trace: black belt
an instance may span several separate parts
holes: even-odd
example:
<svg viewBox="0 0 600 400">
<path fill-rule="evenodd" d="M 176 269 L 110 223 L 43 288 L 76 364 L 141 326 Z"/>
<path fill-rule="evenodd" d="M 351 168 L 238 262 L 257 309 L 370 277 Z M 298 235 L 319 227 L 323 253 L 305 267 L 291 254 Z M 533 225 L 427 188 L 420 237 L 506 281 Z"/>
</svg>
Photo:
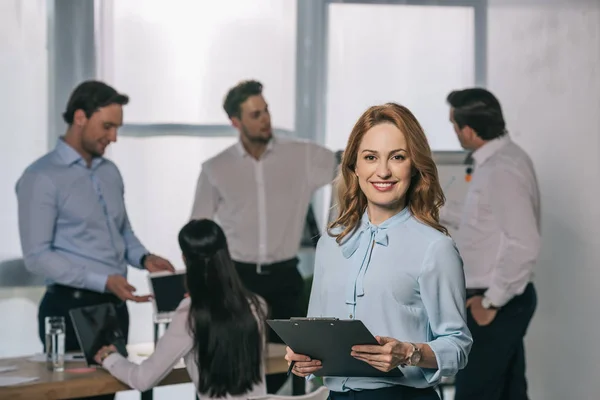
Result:
<svg viewBox="0 0 600 400">
<path fill-rule="evenodd" d="M 483 288 L 473 288 L 471 289 L 466 289 L 466 296 L 469 297 L 485 295 L 483 294 L 489 289 Z"/>
<path fill-rule="evenodd" d="M 260 275 L 264 275 L 269 274 L 276 271 L 281 271 L 287 269 L 296 269 L 299 261 L 297 257 L 294 258 L 286 260 L 268 264 L 247 263 L 238 261 L 234 261 L 236 266 L 240 269 L 247 270 L 251 270 Z"/>
<path fill-rule="evenodd" d="M 48 293 L 66 296 L 74 298 L 74 299 L 90 301 L 90 302 L 101 303 L 109 302 L 115 304 L 119 304 L 124 302 L 112 293 L 101 293 L 85 289 L 75 288 L 58 284 L 48 285 L 46 292 Z"/>
</svg>

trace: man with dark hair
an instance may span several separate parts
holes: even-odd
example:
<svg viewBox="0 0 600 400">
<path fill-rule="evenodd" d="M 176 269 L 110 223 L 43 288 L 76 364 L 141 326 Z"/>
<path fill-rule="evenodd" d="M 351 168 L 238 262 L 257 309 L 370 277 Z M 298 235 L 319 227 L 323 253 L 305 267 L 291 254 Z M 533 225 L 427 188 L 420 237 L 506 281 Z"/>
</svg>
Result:
<svg viewBox="0 0 600 400">
<path fill-rule="evenodd" d="M 103 157 L 106 147 L 117 139 L 117 130 L 122 124 L 123 114 L 122 107 L 128 103 L 128 97 L 102 82 L 85 81 L 72 92 L 63 116 L 68 128 L 64 136 L 59 139 L 55 149 L 29 165 L 16 184 L 20 236 L 25 265 L 30 272 L 45 276 L 47 283 L 46 292 L 39 306 L 38 320 L 40 337 L 45 346 L 45 316 L 61 316 L 65 318 L 66 328 L 65 351 L 76 351 L 80 349 L 69 315 L 69 309 L 105 303 L 114 303 L 123 334 L 127 338 L 129 321 L 126 300 L 138 302 L 149 301 L 149 296 L 135 296 L 135 288 L 127 282 L 127 264 L 153 272 L 162 270 L 175 271 L 170 262 L 147 251 L 134 234 L 125 209 L 123 180 L 116 165 Z"/>
<path fill-rule="evenodd" d="M 484 89 L 475 88 L 451 92 L 447 99 L 451 107 L 450 120 L 461 144 L 465 149 L 473 151 L 474 170 L 455 238 L 463 260 L 467 287 L 468 326 L 472 333 L 474 341 L 466 368 L 457 374 L 455 399 L 518 400 L 527 399 L 527 384 L 525 376 L 525 355 L 523 339 L 536 307 L 536 294 L 532 281 L 533 271 L 540 249 L 540 196 L 535 171 L 531 160 L 524 150 L 511 140 L 507 132 L 500 104 L 493 94 Z M 442 211 L 442 221 L 446 222 Z"/>
<path fill-rule="evenodd" d="M 262 93 L 263 85 L 256 81 L 243 81 L 230 90 L 226 96 L 223 107 L 233 125 L 239 132 L 239 142 L 204 163 L 199 178 L 191 217 L 195 219 L 206 218 L 218 220 L 227 237 L 231 253 L 241 278 L 247 288 L 263 297 L 269 305 L 272 318 L 285 318 L 305 316 L 307 311 L 299 306 L 303 288 L 303 280 L 297 269 L 297 257 L 306 216 L 312 195 L 319 188 L 331 182 L 334 176 L 337 162 L 334 152 L 313 143 L 273 137 L 269 109 Z M 267 377 L 267 390 L 273 394 L 286 379 L 282 377 Z M 269 335 L 271 341 L 281 342 L 280 338 L 271 330 Z"/>
</svg>

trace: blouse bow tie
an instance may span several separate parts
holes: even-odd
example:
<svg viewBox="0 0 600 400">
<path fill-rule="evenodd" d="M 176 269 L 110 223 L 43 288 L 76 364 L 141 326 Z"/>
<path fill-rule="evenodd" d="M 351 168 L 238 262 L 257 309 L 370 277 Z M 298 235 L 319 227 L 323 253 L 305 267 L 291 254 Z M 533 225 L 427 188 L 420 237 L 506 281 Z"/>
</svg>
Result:
<svg viewBox="0 0 600 400">
<path fill-rule="evenodd" d="M 361 250 L 357 258 L 351 262 L 351 269 L 348 278 L 346 293 L 346 303 L 350 309 L 350 318 L 355 314 L 354 309 L 357 297 L 364 296 L 364 277 L 370 262 L 371 254 L 375 243 L 385 246 L 388 246 L 388 236 L 385 228 L 381 228 L 373 225 L 369 222 L 363 222 L 362 227 L 343 243 L 341 247 L 343 256 L 348 259 L 360 248 Z"/>
<path fill-rule="evenodd" d="M 374 242 L 384 246 L 388 246 L 388 237 L 385 228 L 380 228 L 371 224 L 370 221 L 362 224 L 363 226 L 357 231 L 341 245 L 342 254 L 343 254 L 345 258 L 350 258 L 359 247 L 363 239 L 368 243 Z"/>
</svg>

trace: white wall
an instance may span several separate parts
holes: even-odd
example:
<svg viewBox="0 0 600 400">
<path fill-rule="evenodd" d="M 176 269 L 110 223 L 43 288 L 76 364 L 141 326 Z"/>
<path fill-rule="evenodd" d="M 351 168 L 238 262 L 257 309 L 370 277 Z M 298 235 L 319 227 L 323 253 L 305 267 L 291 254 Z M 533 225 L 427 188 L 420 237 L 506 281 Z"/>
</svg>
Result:
<svg viewBox="0 0 600 400">
<path fill-rule="evenodd" d="M 600 3 L 596 1 L 541 2 L 513 1 L 491 0 L 488 16 L 488 86 L 501 100 L 511 134 L 530 154 L 536 167 L 542 194 L 543 221 L 543 245 L 541 257 L 535 271 L 539 303 L 527 339 L 527 356 L 531 399 L 560 400 L 572 398 L 585 399 L 598 399 L 600 390 L 600 347 L 597 340 L 600 329 L 600 313 L 597 307 L 600 290 L 600 247 L 597 241 L 600 236 L 600 209 L 598 203 L 600 172 Z"/>
</svg>

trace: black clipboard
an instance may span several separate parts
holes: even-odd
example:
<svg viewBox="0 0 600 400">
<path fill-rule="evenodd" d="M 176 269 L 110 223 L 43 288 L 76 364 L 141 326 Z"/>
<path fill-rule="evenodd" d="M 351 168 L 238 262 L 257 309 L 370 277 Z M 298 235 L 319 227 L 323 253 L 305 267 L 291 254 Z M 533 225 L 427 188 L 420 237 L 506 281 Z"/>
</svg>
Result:
<svg viewBox="0 0 600 400">
<path fill-rule="evenodd" d="M 386 373 L 378 370 L 370 365 L 351 356 L 351 348 L 355 345 L 378 345 L 377 340 L 360 320 L 341 320 L 334 318 L 295 318 L 287 320 L 267 320 L 268 324 L 295 353 L 306 355 L 314 359 L 321 360 L 323 368 L 316 372 L 315 376 L 358 377 L 401 377 L 404 375 L 398 367 Z"/>
</svg>

